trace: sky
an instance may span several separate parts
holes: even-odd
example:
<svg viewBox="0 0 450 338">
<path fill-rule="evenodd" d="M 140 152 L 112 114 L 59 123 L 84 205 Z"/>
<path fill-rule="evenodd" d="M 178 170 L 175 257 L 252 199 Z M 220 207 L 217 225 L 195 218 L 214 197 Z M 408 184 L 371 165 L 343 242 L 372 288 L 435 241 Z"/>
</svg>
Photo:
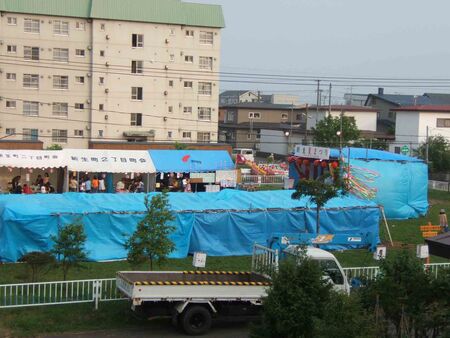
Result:
<svg viewBox="0 0 450 338">
<path fill-rule="evenodd" d="M 218 4 L 222 6 L 227 27 L 222 31 L 222 46 L 221 73 L 238 72 L 248 74 L 276 74 L 276 79 L 250 79 L 248 75 L 240 79 L 227 77 L 221 84 L 221 89 L 249 89 L 267 92 L 284 92 L 300 95 L 302 101 L 315 101 L 315 85 L 310 81 L 301 85 L 280 84 L 279 75 L 312 76 L 377 77 L 388 78 L 423 79 L 427 81 L 407 81 L 390 83 L 386 80 L 371 81 L 370 86 L 354 79 L 333 81 L 332 100 L 338 102 L 345 92 L 364 93 L 377 91 L 377 87 L 385 86 L 385 93 L 407 93 L 420 95 L 424 92 L 450 92 L 450 45 L 449 41 L 450 25 L 450 0 L 420 0 L 205 0 L 185 0 L 194 2 Z M 432 82 L 428 79 L 449 79 L 446 83 Z M 324 80 L 321 89 L 328 89 L 329 80 Z M 254 83 L 243 83 L 243 81 L 256 82 L 277 82 L 272 84 Z M 227 82 L 231 80 L 242 83 Z"/>
</svg>

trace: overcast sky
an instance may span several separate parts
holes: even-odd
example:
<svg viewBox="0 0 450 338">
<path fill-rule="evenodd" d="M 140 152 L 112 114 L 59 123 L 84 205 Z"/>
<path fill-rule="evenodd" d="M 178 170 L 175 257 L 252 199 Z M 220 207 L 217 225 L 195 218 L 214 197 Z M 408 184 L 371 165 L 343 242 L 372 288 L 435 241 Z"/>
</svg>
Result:
<svg viewBox="0 0 450 338">
<path fill-rule="evenodd" d="M 450 29 L 450 0 L 380 0 L 374 1 L 361 0 L 189 0 L 195 2 L 222 4 L 227 28 L 222 31 L 222 51 L 221 72 L 234 72 L 326 76 L 361 76 L 421 78 L 450 78 L 450 45 L 449 41 Z M 312 86 L 267 85 L 251 83 L 238 83 L 222 82 L 221 89 L 259 89 L 267 91 L 297 91 L 305 99 L 314 97 Z M 450 88 L 400 88 L 386 88 L 384 92 L 413 93 L 421 94 L 425 91 L 434 92 L 450 92 Z M 348 82 L 333 90 L 333 99 L 339 99 L 346 92 L 351 90 Z M 353 92 L 376 91 L 376 87 L 387 83 L 381 81 L 370 88 L 353 87 Z"/>
</svg>

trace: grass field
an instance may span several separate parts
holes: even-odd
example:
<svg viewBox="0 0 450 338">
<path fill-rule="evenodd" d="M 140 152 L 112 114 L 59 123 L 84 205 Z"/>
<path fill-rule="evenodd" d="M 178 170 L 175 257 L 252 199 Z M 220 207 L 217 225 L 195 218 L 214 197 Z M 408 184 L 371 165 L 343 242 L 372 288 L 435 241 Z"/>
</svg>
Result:
<svg viewBox="0 0 450 338">
<path fill-rule="evenodd" d="M 134 327 L 146 327 L 151 328 L 160 325 L 168 325 L 165 321 L 149 322 L 141 318 L 137 318 L 131 310 L 128 302 L 111 302 L 109 303 L 101 303 L 99 311 L 93 311 L 93 304 L 54 306 L 7 310 L 0 310 L 0 337 L 34 337 L 39 334 L 61 332 Z M 410 251 L 415 251 L 415 244 L 424 243 L 418 226 L 427 224 L 430 220 L 433 224 L 437 224 L 439 209 L 444 208 L 450 213 L 450 193 L 435 191 L 430 191 L 430 209 L 428 215 L 415 220 L 395 221 L 388 221 L 395 246 L 388 248 L 388 254 L 394 254 L 406 246 Z M 84 263 L 83 268 L 70 271 L 68 279 L 113 278 L 116 271 L 137 269 L 123 261 L 103 263 Z M 251 257 L 207 257 L 207 268 L 213 270 L 249 270 L 251 265 Z M 344 266 L 367 266 L 376 265 L 371 253 L 366 250 L 353 250 L 334 253 Z M 28 277 L 25 264 L 2 264 L 0 268 L 0 284 L 25 282 Z M 192 258 L 188 257 L 184 259 L 171 259 L 160 269 L 167 270 L 182 270 L 191 269 Z M 58 270 L 51 270 L 40 279 L 45 281 L 62 279 L 62 273 Z M 380 236 L 383 242 L 388 244 L 388 239 L 384 225 L 380 223 Z M 449 262 L 447 260 L 432 256 L 431 262 Z M 145 269 L 144 265 L 138 269 Z"/>
</svg>

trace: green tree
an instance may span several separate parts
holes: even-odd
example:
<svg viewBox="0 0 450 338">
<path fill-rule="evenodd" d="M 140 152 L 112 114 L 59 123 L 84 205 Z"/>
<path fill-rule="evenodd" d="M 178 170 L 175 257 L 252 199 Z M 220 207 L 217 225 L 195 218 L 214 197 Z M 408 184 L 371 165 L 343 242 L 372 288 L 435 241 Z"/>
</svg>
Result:
<svg viewBox="0 0 450 338">
<path fill-rule="evenodd" d="M 87 237 L 85 233 L 83 225 L 75 223 L 74 224 L 70 224 L 60 227 L 56 236 L 51 235 L 51 238 L 54 243 L 53 247 L 51 251 L 56 257 L 58 264 L 62 267 L 63 273 L 63 279 L 66 280 L 69 269 L 73 267 L 81 267 L 80 262 L 87 260 L 87 255 L 84 248 Z"/>
<path fill-rule="evenodd" d="M 339 147 L 341 138 L 338 133 L 341 129 L 341 117 L 326 116 L 325 118 L 317 123 L 315 128 L 312 128 L 315 145 L 316 144 L 319 146 Z M 357 127 L 354 118 L 350 117 L 344 116 L 342 118 L 342 145 L 345 146 L 349 145 L 349 141 L 354 141 L 358 139 L 360 135 L 360 132 Z"/>
<path fill-rule="evenodd" d="M 347 188 L 343 181 L 338 177 L 334 179 L 329 175 L 324 175 L 315 180 L 299 180 L 295 192 L 291 195 L 292 199 L 299 199 L 303 197 L 309 197 L 309 202 L 316 204 L 316 231 L 319 235 L 320 227 L 320 211 L 330 199 L 347 194 Z"/>
<path fill-rule="evenodd" d="M 55 144 L 53 144 L 51 145 L 47 147 L 46 146 L 46 150 L 61 150 L 63 149 L 61 145 Z"/>
<path fill-rule="evenodd" d="M 184 143 L 181 143 L 176 141 L 174 144 L 175 151 L 176 150 L 186 150 L 190 148 Z"/>
<path fill-rule="evenodd" d="M 169 237 L 172 232 L 175 231 L 175 227 L 167 224 L 175 219 L 169 207 L 168 193 L 164 192 L 152 197 L 150 202 L 146 196 L 145 200 L 145 204 L 147 211 L 145 217 L 138 223 L 136 231 L 128 238 L 125 244 L 125 248 L 129 251 L 127 258 L 130 263 L 135 264 L 141 264 L 148 261 L 152 271 L 154 260 L 160 265 L 175 248 L 174 244 Z"/>
<path fill-rule="evenodd" d="M 433 172 L 443 172 L 450 171 L 450 142 L 444 137 L 440 135 L 429 137 L 428 144 L 428 159 L 430 163 L 430 167 Z M 418 154 L 422 159 L 426 159 L 426 144 L 425 142 L 420 145 L 418 150 Z"/>
<path fill-rule="evenodd" d="M 47 272 L 55 262 L 55 258 L 51 253 L 47 252 L 40 252 L 34 251 L 23 255 L 19 260 L 19 262 L 26 263 L 29 269 L 30 273 L 30 278 L 31 282 L 35 282 L 38 280 L 38 276 L 42 273 Z"/>
</svg>

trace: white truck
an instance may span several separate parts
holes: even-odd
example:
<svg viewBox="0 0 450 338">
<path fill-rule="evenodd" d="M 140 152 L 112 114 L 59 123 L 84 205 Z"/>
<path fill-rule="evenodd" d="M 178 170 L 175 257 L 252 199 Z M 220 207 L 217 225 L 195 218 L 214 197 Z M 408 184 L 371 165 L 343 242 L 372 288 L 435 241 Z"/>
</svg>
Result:
<svg viewBox="0 0 450 338">
<path fill-rule="evenodd" d="M 188 335 L 200 335 L 206 333 L 211 327 L 213 318 L 228 318 L 250 319 L 258 316 L 267 289 L 270 285 L 270 279 L 267 272 L 278 268 L 279 251 L 255 244 L 253 251 L 252 266 L 252 272 L 222 271 L 202 271 L 152 272 L 117 272 L 117 286 L 132 302 L 132 309 L 136 311 L 142 311 L 150 317 L 172 317 L 172 323 L 178 326 Z M 317 260 L 324 270 L 324 277 L 338 290 L 349 292 L 349 285 L 342 268 L 336 258 L 329 252 L 313 247 L 307 247 L 307 254 L 312 260 Z M 283 251 L 285 255 L 298 255 L 299 245 L 290 245 Z"/>
</svg>

